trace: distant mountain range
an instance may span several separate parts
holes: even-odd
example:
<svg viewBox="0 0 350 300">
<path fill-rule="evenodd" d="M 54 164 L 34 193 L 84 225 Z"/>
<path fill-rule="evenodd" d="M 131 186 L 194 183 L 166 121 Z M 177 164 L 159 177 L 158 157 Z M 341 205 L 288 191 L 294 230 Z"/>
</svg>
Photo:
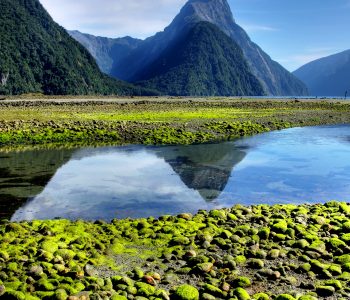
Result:
<svg viewBox="0 0 350 300">
<path fill-rule="evenodd" d="M 119 64 L 130 52 L 136 48 L 141 44 L 142 40 L 130 37 L 116 38 L 97 37 L 89 34 L 85 34 L 75 30 L 76 31 L 67 31 L 71 36 L 82 44 L 92 55 L 96 60 L 100 68 L 104 73 L 109 74 L 111 73 L 113 66 Z"/>
<path fill-rule="evenodd" d="M 303 66 L 294 72 L 294 75 L 304 82 L 305 82 L 309 89 L 311 95 L 318 96 L 344 96 L 347 90 L 350 96 L 350 50 L 348 50 L 343 52 L 313 61 Z"/>
<path fill-rule="evenodd" d="M 248 95 L 273 95 L 277 96 L 294 95 L 302 96 L 308 94 L 307 88 L 302 82 L 276 62 L 271 59 L 259 46 L 252 42 L 244 30 L 236 24 L 229 6 L 226 0 L 189 0 L 169 26 L 163 31 L 143 41 L 133 40 L 133 46 L 124 47 L 120 54 L 116 55 L 112 54 L 110 43 L 110 39 L 97 38 L 98 42 L 91 36 L 71 33 L 73 37 L 87 47 L 99 64 L 101 69 L 115 77 L 145 86 L 156 88 L 164 93 L 178 95 L 214 95 L 240 95 L 242 91 Z M 213 42 L 215 47 L 206 44 L 206 49 L 201 49 L 193 46 L 193 39 L 207 43 Z M 177 56 L 174 62 L 169 53 L 177 52 L 178 47 L 182 54 Z M 202 62 L 194 70 L 190 69 L 192 63 L 198 63 L 199 58 Z M 202 34 L 204 30 L 211 34 L 207 37 L 194 35 Z M 226 51 L 230 52 L 229 58 L 218 54 Z M 219 35 L 218 31 L 222 32 L 231 39 L 224 38 L 224 34 Z M 210 23 L 215 26 L 205 25 L 201 22 Z M 221 68 L 229 63 L 229 68 Z M 121 49 L 119 43 L 116 49 Z M 238 57 L 243 53 L 243 59 Z M 182 41 L 181 48 L 179 43 L 180 39 Z M 202 23 L 199 30 L 198 23 Z M 255 84 L 258 79 L 259 85 Z"/>
<path fill-rule="evenodd" d="M 65 29 L 54 22 L 38 0 L 0 0 L 0 7 L 1 14 L 0 21 L 0 94 L 42 93 L 60 95 L 108 94 L 127 95 L 150 94 L 154 93 L 121 81 L 113 79 L 102 73 L 99 69 L 94 59 L 86 49 L 68 35 Z"/>
</svg>

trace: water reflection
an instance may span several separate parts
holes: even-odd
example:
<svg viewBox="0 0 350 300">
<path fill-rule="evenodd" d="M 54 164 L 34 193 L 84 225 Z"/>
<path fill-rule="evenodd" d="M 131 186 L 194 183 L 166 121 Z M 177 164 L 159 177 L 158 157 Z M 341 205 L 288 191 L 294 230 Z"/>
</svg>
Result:
<svg viewBox="0 0 350 300">
<path fill-rule="evenodd" d="M 15 152 L 5 153 L 0 153 L 0 218 L 8 218 L 20 207 L 26 202 L 28 198 L 34 197 L 38 194 L 42 192 L 46 185 L 54 175 L 59 167 L 66 163 L 70 159 L 72 151 L 70 150 L 38 150 L 36 151 Z"/>
<path fill-rule="evenodd" d="M 204 201 L 211 201 L 217 198 L 224 189 L 228 181 L 234 165 L 241 161 L 245 155 L 243 151 L 235 148 L 231 143 L 220 144 L 167 147 L 142 147 L 138 146 L 120 147 L 108 147 L 93 149 L 82 149 L 72 153 L 69 162 L 58 169 L 54 177 L 47 184 L 44 190 L 24 205 L 12 216 L 12 220 L 49 219 L 60 217 L 74 219 L 81 218 L 90 220 L 101 219 L 109 220 L 113 218 L 158 216 L 164 214 L 189 211 L 194 212 L 200 208 L 207 208 L 211 207 Z"/>
<path fill-rule="evenodd" d="M 49 219 L 58 217 L 74 219 L 82 218 L 88 220 L 155 216 L 185 212 L 195 212 L 199 209 L 208 209 L 241 203 L 246 205 L 262 203 L 286 203 L 323 202 L 335 199 L 345 201 L 350 201 L 350 144 L 348 139 L 350 130 L 349 125 L 289 129 L 218 144 L 185 146 L 150 147 L 136 146 L 120 147 L 84 148 L 76 150 L 62 150 L 32 151 L 4 154 L 0 159 L 0 196 L 1 216 L 12 217 L 12 220 Z"/>
</svg>

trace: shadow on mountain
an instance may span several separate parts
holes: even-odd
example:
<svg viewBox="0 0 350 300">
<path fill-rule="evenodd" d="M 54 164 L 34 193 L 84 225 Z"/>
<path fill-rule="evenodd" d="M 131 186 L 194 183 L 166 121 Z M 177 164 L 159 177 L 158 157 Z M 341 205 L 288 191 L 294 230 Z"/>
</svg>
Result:
<svg viewBox="0 0 350 300">
<path fill-rule="evenodd" d="M 172 168 L 176 172 L 187 187 L 198 191 L 204 200 L 208 202 L 213 201 L 218 198 L 226 186 L 231 175 L 233 168 L 245 158 L 246 154 L 242 149 L 238 149 L 231 143 L 222 143 L 218 144 L 213 144 L 167 147 L 158 148 L 156 152 L 158 157 L 162 157 Z"/>
<path fill-rule="evenodd" d="M 41 193 L 59 168 L 67 162 L 69 161 L 74 150 L 37 150 L 18 152 L 0 153 L 0 219 L 9 218 L 13 215 L 15 211 L 28 201 L 27 200 Z"/>
</svg>

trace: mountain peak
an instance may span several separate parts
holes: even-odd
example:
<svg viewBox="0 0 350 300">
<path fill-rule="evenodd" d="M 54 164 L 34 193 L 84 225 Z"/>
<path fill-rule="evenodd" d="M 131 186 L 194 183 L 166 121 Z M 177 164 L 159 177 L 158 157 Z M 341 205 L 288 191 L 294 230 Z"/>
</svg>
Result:
<svg viewBox="0 0 350 300">
<path fill-rule="evenodd" d="M 221 30 L 228 31 L 230 30 L 235 22 L 234 18 L 227 0 L 189 0 L 184 6 L 169 27 L 169 29 L 173 28 L 180 29 L 187 25 L 201 21 L 209 22 L 221 28 Z"/>
</svg>

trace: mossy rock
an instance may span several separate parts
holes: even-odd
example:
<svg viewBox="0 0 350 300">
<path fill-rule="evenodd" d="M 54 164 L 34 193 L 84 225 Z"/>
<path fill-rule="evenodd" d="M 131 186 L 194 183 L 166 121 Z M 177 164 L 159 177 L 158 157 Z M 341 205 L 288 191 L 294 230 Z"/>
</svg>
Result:
<svg viewBox="0 0 350 300">
<path fill-rule="evenodd" d="M 203 290 L 212 295 L 220 297 L 224 297 L 225 295 L 225 294 L 222 290 L 215 286 L 211 284 L 205 283 L 203 286 Z"/>
<path fill-rule="evenodd" d="M 247 259 L 244 255 L 240 255 L 238 257 L 237 255 L 234 259 L 235 261 L 238 265 L 242 265 L 246 263 Z"/>
<path fill-rule="evenodd" d="M 253 299 L 258 300 L 268 300 L 270 299 L 269 295 L 268 295 L 264 293 L 258 293 L 254 295 L 253 294 Z"/>
<path fill-rule="evenodd" d="M 52 241 L 48 240 L 46 241 L 44 241 L 41 245 L 41 249 L 44 249 L 42 250 L 52 253 L 56 253 L 54 252 L 58 251 L 58 244 Z"/>
<path fill-rule="evenodd" d="M 324 297 L 328 297 L 332 296 L 335 292 L 335 288 L 332 286 L 317 286 L 316 288 L 316 292 L 319 296 Z"/>
<path fill-rule="evenodd" d="M 6 290 L 2 297 L 7 300 L 26 300 L 26 297 L 24 293 L 19 291 L 8 290 Z"/>
<path fill-rule="evenodd" d="M 114 295 L 109 299 L 114 300 L 127 300 L 128 298 L 124 296 L 120 295 L 115 295 L 117 294 Z"/>
<path fill-rule="evenodd" d="M 184 284 L 186 285 L 182 285 L 177 288 L 174 294 L 174 299 L 183 300 L 199 300 L 199 291 L 194 287 L 190 285 Z"/>
<path fill-rule="evenodd" d="M 233 292 L 233 293 L 237 298 L 239 300 L 247 300 L 251 299 L 250 295 L 249 294 L 245 289 L 241 288 L 236 288 Z"/>
<path fill-rule="evenodd" d="M 310 295 L 304 295 L 299 298 L 297 299 L 300 300 L 318 300 L 318 298 Z"/>
<path fill-rule="evenodd" d="M 249 287 L 251 286 L 251 282 L 249 278 L 248 277 L 240 276 L 238 277 L 232 281 L 232 285 L 235 287 L 239 287 L 244 288 Z"/>
<path fill-rule="evenodd" d="M 285 233 L 287 231 L 288 227 L 288 225 L 286 221 L 284 220 L 282 220 L 272 225 L 272 230 L 277 233 Z"/>
<path fill-rule="evenodd" d="M 278 296 L 274 299 L 277 300 L 296 300 L 296 298 L 291 295 L 287 294 L 282 294 Z"/>
<path fill-rule="evenodd" d="M 344 264 L 350 263 L 350 254 L 346 254 L 338 257 L 336 257 L 335 261 L 341 264 L 342 265 L 346 265 Z"/>
<path fill-rule="evenodd" d="M 171 240 L 170 244 L 173 245 L 186 245 L 190 244 L 190 242 L 189 238 L 181 236 L 177 236 L 179 237 L 175 237 Z"/>
<path fill-rule="evenodd" d="M 67 294 L 66 290 L 62 289 L 57 289 L 55 292 L 55 300 L 66 300 L 68 298 L 68 294 Z"/>
<path fill-rule="evenodd" d="M 219 219 L 223 219 L 225 220 L 227 216 L 226 217 L 226 212 L 223 210 L 213 210 L 209 212 L 210 217 L 211 217 Z"/>
<path fill-rule="evenodd" d="M 339 280 L 333 279 L 329 280 L 327 280 L 322 283 L 326 286 L 331 286 L 335 288 L 337 290 L 341 290 L 343 287 L 342 283 Z"/>
<path fill-rule="evenodd" d="M 264 266 L 265 265 L 263 260 L 259 259 L 249 259 L 247 262 L 248 266 L 254 269 L 262 269 Z"/>
<path fill-rule="evenodd" d="M 154 295 L 156 291 L 155 287 L 145 283 L 140 282 L 136 282 L 135 285 L 135 286 L 138 290 L 138 294 L 148 297 Z"/>
</svg>

